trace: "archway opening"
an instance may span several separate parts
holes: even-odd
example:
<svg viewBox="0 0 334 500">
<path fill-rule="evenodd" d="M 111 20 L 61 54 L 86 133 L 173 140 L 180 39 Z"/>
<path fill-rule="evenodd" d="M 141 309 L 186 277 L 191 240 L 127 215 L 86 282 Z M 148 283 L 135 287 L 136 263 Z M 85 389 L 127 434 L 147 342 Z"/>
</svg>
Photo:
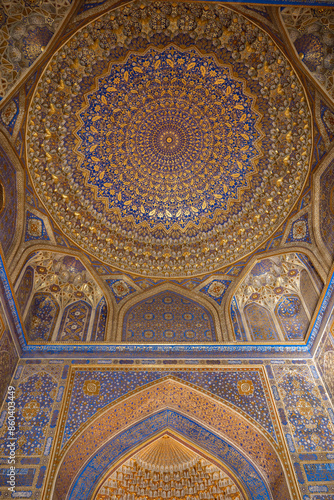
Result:
<svg viewBox="0 0 334 500">
<path fill-rule="evenodd" d="M 159 436 L 111 471 L 104 479 L 94 496 L 94 500 L 146 500 L 150 499 L 159 500 L 244 500 L 248 498 L 239 483 L 230 470 L 212 461 L 206 456 L 201 455 L 191 447 L 187 446 L 167 430 L 163 435 Z"/>
</svg>

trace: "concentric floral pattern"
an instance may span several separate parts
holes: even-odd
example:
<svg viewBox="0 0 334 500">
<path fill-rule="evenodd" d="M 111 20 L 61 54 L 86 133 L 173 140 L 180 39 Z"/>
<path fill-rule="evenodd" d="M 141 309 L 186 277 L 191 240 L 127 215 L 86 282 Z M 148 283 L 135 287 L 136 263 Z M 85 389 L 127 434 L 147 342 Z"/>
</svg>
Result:
<svg viewBox="0 0 334 500">
<path fill-rule="evenodd" d="M 241 16 L 220 5 L 135 3 L 121 7 L 78 31 L 74 37 L 56 53 L 40 80 L 29 111 L 28 164 L 36 190 L 52 216 L 66 234 L 86 251 L 122 270 L 158 276 L 194 275 L 220 268 L 252 251 L 271 235 L 287 216 L 302 188 L 308 172 L 312 145 L 309 110 L 303 88 L 289 63 L 267 34 Z"/>
<path fill-rule="evenodd" d="M 252 174 L 257 172 L 253 159 L 261 154 L 257 144 L 260 134 L 257 130 L 256 123 L 259 116 L 252 108 L 256 99 L 244 94 L 243 84 L 232 77 L 230 68 L 219 67 L 212 57 L 201 57 L 196 50 L 182 51 L 168 46 L 162 53 L 152 48 L 143 56 L 130 55 L 125 64 L 112 65 L 110 73 L 88 97 L 89 107 L 79 114 L 83 124 L 77 132 L 80 141 L 76 151 L 82 154 L 83 160 L 81 167 L 87 170 L 86 185 L 97 191 L 96 199 L 105 200 L 105 208 L 118 214 L 120 218 L 132 218 L 139 227 L 148 225 L 154 230 L 159 222 L 165 229 L 201 226 L 208 220 L 204 215 L 215 217 L 215 211 L 225 211 L 231 202 L 240 198 L 241 188 L 248 189 Z"/>
</svg>

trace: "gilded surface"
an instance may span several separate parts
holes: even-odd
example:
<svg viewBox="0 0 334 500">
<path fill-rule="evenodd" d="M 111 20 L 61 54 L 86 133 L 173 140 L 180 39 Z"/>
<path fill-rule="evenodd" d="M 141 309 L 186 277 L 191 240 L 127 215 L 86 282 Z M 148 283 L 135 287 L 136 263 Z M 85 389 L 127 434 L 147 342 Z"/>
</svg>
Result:
<svg viewBox="0 0 334 500">
<path fill-rule="evenodd" d="M 288 61 L 266 33 L 241 16 L 220 5 L 182 4 L 134 4 L 130 7 L 121 7 L 77 32 L 53 57 L 40 80 L 29 113 L 27 160 L 36 192 L 64 233 L 86 251 L 119 269 L 159 276 L 193 275 L 218 269 L 252 251 L 275 231 L 288 214 L 301 190 L 307 175 L 312 144 L 309 110 L 303 88 Z"/>
<path fill-rule="evenodd" d="M 274 424 L 277 435 L 277 444 L 267 433 L 268 439 L 252 425 L 227 406 L 207 396 L 199 391 L 173 380 L 162 381 L 157 385 L 145 388 L 136 394 L 128 395 L 124 402 L 120 401 L 102 411 L 95 412 L 93 418 L 88 419 L 80 434 L 76 432 L 61 451 L 60 446 L 61 437 L 65 429 L 65 423 L 73 389 L 74 380 L 72 378 L 66 404 L 64 417 L 60 426 L 52 475 L 60 459 L 64 457 L 57 480 L 56 487 L 60 499 L 69 488 L 72 479 L 80 468 L 101 444 L 128 425 L 140 420 L 162 408 L 169 408 L 182 409 L 183 413 L 224 435 L 232 442 L 238 444 L 242 443 L 242 448 L 251 458 L 253 462 L 265 470 L 266 477 L 270 478 L 271 484 L 281 484 L 279 479 L 281 467 L 276 453 L 285 454 L 278 428 Z M 246 399 L 255 395 L 248 371 L 240 370 L 240 397 Z M 94 384 L 94 391 L 97 386 L 97 378 L 91 370 L 87 370 L 88 380 Z M 130 371 L 128 375 L 130 381 L 135 372 Z M 258 413 L 262 413 L 261 405 L 257 404 Z M 275 423 L 276 417 L 272 414 Z"/>
<path fill-rule="evenodd" d="M 247 491 L 248 496 L 255 500 L 270 500 L 270 494 L 264 480 L 256 469 L 239 450 L 232 445 L 192 420 L 174 411 L 164 411 L 147 418 L 124 431 L 104 445 L 89 462 L 76 480 L 68 496 L 70 500 L 79 498 L 85 500 L 91 497 L 94 487 L 99 479 L 108 469 L 112 463 L 125 452 L 131 450 L 137 443 L 139 434 L 144 441 L 162 429 L 170 428 L 176 431 L 206 451 L 214 455 L 231 469 L 238 477 Z M 280 477 L 275 488 L 276 498 L 282 498 L 285 493 L 285 500 L 291 498 L 285 485 L 283 477 Z"/>
</svg>

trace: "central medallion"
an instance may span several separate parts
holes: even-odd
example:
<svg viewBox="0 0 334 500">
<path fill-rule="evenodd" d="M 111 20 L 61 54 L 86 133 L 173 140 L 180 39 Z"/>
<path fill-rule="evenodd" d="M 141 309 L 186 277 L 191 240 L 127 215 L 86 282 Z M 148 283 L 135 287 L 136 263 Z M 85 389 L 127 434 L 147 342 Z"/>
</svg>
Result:
<svg viewBox="0 0 334 500">
<path fill-rule="evenodd" d="M 141 55 L 131 53 L 124 63 L 111 65 L 109 74 L 99 80 L 96 89 L 87 95 L 89 106 L 77 114 L 82 125 L 76 131 L 79 141 L 76 151 L 84 157 L 82 168 L 87 172 L 86 185 L 92 187 L 96 200 L 103 200 L 107 210 L 125 218 L 131 217 L 138 226 L 149 224 L 152 229 L 158 224 L 168 230 L 174 226 L 185 229 L 190 224 L 200 226 L 206 221 L 201 217 L 194 218 L 194 214 L 206 213 L 209 218 L 214 219 L 217 213 L 227 210 L 231 203 L 240 202 L 240 194 L 250 189 L 251 180 L 257 172 L 256 159 L 261 157 L 260 142 L 263 138 L 259 124 L 261 116 L 255 109 L 256 98 L 246 91 L 244 83 L 232 75 L 229 68 L 218 64 L 212 55 L 200 56 L 195 49 L 185 51 L 170 45 L 161 51 L 151 48 Z M 135 189 L 131 186 L 134 178 L 137 184 Z"/>
<path fill-rule="evenodd" d="M 134 118 L 127 135 L 127 148 L 130 156 L 133 151 L 132 164 L 139 168 L 143 165 L 149 166 L 149 176 L 170 172 L 195 172 L 196 167 L 207 159 L 209 152 L 208 147 L 204 148 L 204 144 L 208 146 L 213 143 L 210 123 L 202 117 L 199 109 L 185 100 L 168 98 L 151 102 L 142 108 Z M 193 116 L 201 117 L 200 121 Z"/>
</svg>

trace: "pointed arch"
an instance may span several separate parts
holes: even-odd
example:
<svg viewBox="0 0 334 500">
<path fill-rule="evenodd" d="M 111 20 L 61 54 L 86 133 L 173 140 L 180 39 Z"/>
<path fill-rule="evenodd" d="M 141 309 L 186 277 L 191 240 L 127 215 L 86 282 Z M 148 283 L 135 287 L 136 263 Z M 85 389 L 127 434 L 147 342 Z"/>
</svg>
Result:
<svg viewBox="0 0 334 500">
<path fill-rule="evenodd" d="M 13 272 L 13 281 L 15 284 L 16 293 L 18 293 L 19 286 L 28 267 L 35 267 L 32 263 L 37 253 L 49 252 L 55 258 L 63 257 L 69 260 L 73 258 L 80 262 L 86 273 L 94 283 L 94 287 L 99 290 L 100 296 L 103 296 L 105 300 L 107 310 L 105 326 L 105 332 L 112 332 L 112 325 L 114 310 L 114 306 L 110 296 L 110 291 L 104 280 L 103 281 L 85 255 L 78 251 L 71 249 L 60 248 L 50 244 L 38 242 L 23 251 L 21 255 L 15 262 L 15 269 Z M 90 332 L 93 326 L 91 321 L 91 324 L 87 334 L 87 341 L 90 341 Z M 28 304 L 27 308 L 29 308 L 29 300 Z"/>
<path fill-rule="evenodd" d="M 283 297 L 277 305 L 275 309 L 275 314 L 284 334 L 288 340 L 303 340 L 307 331 L 309 322 L 303 305 L 299 297 L 295 294 L 290 294 Z"/>
<path fill-rule="evenodd" d="M 68 305 L 65 309 L 63 313 L 61 322 L 57 336 L 57 341 L 85 341 L 87 338 L 87 334 L 90 322 L 92 310 L 92 306 L 82 299 Z"/>
<path fill-rule="evenodd" d="M 102 297 L 96 309 L 94 321 L 92 331 L 91 337 L 91 341 L 99 342 L 100 341 L 104 341 L 106 336 L 106 327 L 108 314 L 108 310 L 106 302 L 105 297 Z"/>
<path fill-rule="evenodd" d="M 3 195 L 4 205 L 0 215 L 0 241 L 9 266 L 19 248 L 24 228 L 24 216 L 25 207 L 24 198 L 25 194 L 24 189 L 24 171 L 15 151 L 10 144 L 4 134 L 0 130 L 0 181 L 3 185 L 4 191 Z"/>
<path fill-rule="evenodd" d="M 253 341 L 266 341 L 277 340 L 279 339 L 277 330 L 275 324 L 274 324 L 269 310 L 266 308 L 256 303 L 253 302 L 246 305 L 244 309 L 244 313 L 249 330 Z"/>
<path fill-rule="evenodd" d="M 93 463 L 96 458 L 98 463 L 103 457 L 112 456 L 105 446 L 113 445 L 118 453 L 117 460 L 134 447 L 142 444 L 145 439 L 143 433 L 146 427 L 151 429 L 151 435 L 161 430 L 154 422 L 154 416 L 163 411 L 169 410 L 178 414 L 175 418 L 182 420 L 184 429 L 188 429 L 185 437 L 196 444 L 196 440 L 200 435 L 203 440 L 196 445 L 216 456 L 219 450 L 231 446 L 240 457 L 244 457 L 262 479 L 262 484 L 267 486 L 267 491 L 271 491 L 271 496 L 263 497 L 278 500 L 296 499 L 297 491 L 283 440 L 280 436 L 277 442 L 256 424 L 243 416 L 241 411 L 230 408 L 228 404 L 217 400 L 199 389 L 186 386 L 179 381 L 168 378 L 134 392 L 124 399 L 121 398 L 99 411 L 90 419 L 69 439 L 61 444 L 62 436 L 66 427 L 66 414 L 59 426 L 60 432 L 54 451 L 54 463 L 43 498 L 47 499 L 62 500 L 75 498 L 71 492 L 75 492 L 76 498 L 86 498 L 81 491 L 75 489 L 81 481 L 83 471 L 91 471 L 94 467 Z M 126 437 L 132 427 L 137 440 L 129 448 L 120 450 L 120 435 Z M 96 479 L 98 481 L 111 465 L 110 461 Z M 217 440 L 222 444 L 211 449 L 209 444 Z M 89 488 L 94 488 L 92 480 Z M 186 420 L 191 423 L 184 424 Z M 218 460 L 226 460 L 218 457 Z"/>
<path fill-rule="evenodd" d="M 138 435 L 141 435 L 141 447 L 160 433 L 168 431 L 181 437 L 183 441 L 187 440 L 191 445 L 203 455 L 213 456 L 216 462 L 231 471 L 238 480 L 239 486 L 246 494 L 246 498 L 251 498 L 255 500 L 271 500 L 275 498 L 271 492 L 269 486 L 257 467 L 253 465 L 239 449 L 215 433 L 207 429 L 191 418 L 187 417 L 177 410 L 163 410 L 147 417 L 121 432 L 102 446 L 88 462 L 75 479 L 65 499 L 72 500 L 76 499 L 85 500 L 90 499 L 110 468 L 114 464 L 125 455 L 132 455 L 138 450 Z"/>
<path fill-rule="evenodd" d="M 304 301 L 301 291 L 305 289 L 305 282 L 304 273 L 300 273 L 301 277 L 300 284 L 296 284 L 295 288 L 288 289 L 275 284 L 277 277 L 281 276 L 281 271 L 278 269 L 281 265 L 280 261 L 289 261 L 290 268 L 293 262 L 298 271 L 295 275 L 299 277 L 299 271 L 304 270 L 313 286 L 309 291 L 306 298 L 313 308 L 315 303 L 319 300 L 322 285 L 327 279 L 324 270 L 312 252 L 298 246 L 278 250 L 270 251 L 260 255 L 254 255 L 247 264 L 238 278 L 228 289 L 224 307 L 224 314 L 227 319 L 226 323 L 229 337 L 239 341 L 244 337 L 247 341 L 264 342 L 290 341 L 288 337 L 285 338 L 281 326 L 278 321 L 274 310 L 280 296 L 294 293 L 297 289 L 302 302 Z M 253 308 L 258 312 L 268 310 L 270 313 L 265 323 L 271 324 L 271 334 L 265 338 L 252 335 L 252 328 L 246 318 L 248 309 Z M 278 297 L 274 299 L 269 297 L 270 294 Z M 268 274 L 268 282 L 264 279 Z M 256 308 L 251 302 L 258 304 Z M 288 277 L 293 277 L 291 273 Z"/>
<path fill-rule="evenodd" d="M 122 341 L 123 326 L 126 319 L 127 315 L 131 309 L 146 300 L 150 300 L 164 292 L 170 292 L 171 294 L 175 294 L 196 305 L 205 311 L 212 320 L 214 327 L 215 337 L 216 338 L 210 341 L 222 342 L 224 338 L 222 330 L 220 314 L 217 308 L 208 300 L 199 294 L 195 294 L 181 287 L 171 283 L 164 283 L 164 284 L 154 287 L 142 293 L 129 298 L 120 310 L 118 316 L 116 338 L 108 340 L 119 342 Z M 192 342 L 191 337 L 187 340 L 184 340 L 185 343 Z M 149 339 L 146 343 L 150 343 Z"/>
<path fill-rule="evenodd" d="M 25 270 L 16 293 L 17 293 L 17 299 L 21 314 L 24 316 L 25 311 L 31 295 L 33 291 L 34 275 L 34 270 L 31 266 L 27 266 Z"/>
</svg>

